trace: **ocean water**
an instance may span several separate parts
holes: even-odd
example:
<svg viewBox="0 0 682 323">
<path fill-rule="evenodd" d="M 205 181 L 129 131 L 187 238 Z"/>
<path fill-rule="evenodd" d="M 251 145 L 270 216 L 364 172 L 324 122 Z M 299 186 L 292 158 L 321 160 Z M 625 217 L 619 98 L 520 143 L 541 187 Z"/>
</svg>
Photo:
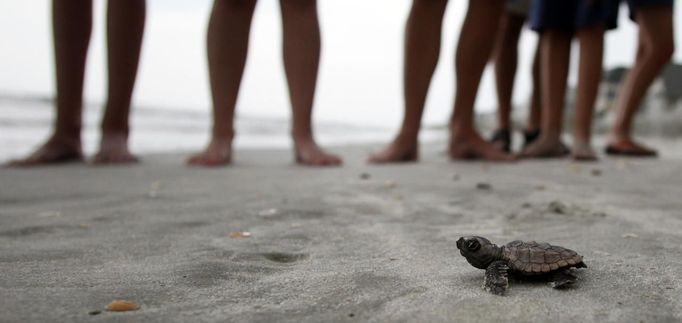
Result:
<svg viewBox="0 0 682 323">
<path fill-rule="evenodd" d="M 411 0 L 318 0 L 323 40 L 323 52 L 316 99 L 315 118 L 322 142 L 332 144 L 388 140 L 398 127 L 402 114 L 402 57 L 404 24 L 410 7 Z M 197 149 L 205 143 L 209 125 L 210 102 L 205 57 L 205 31 L 212 0 L 148 0 L 148 18 L 140 70 L 135 92 L 132 146 L 136 151 L 147 152 Z M 0 1 L 0 95 L 0 159 L 23 154 L 42 141 L 49 132 L 53 108 L 47 98 L 54 97 L 54 76 L 52 54 L 50 0 L 26 0 L 22 1 Z M 255 13 L 248 61 L 238 105 L 238 147 L 283 147 L 289 144 L 288 133 L 289 104 L 281 57 L 281 22 L 278 0 L 260 0 Z M 426 127 L 443 125 L 451 113 L 454 94 L 453 58 L 460 27 L 466 8 L 466 0 L 455 0 L 450 2 L 445 18 L 441 59 L 433 79 L 424 117 Z M 106 0 L 95 0 L 93 35 L 89 54 L 84 97 L 90 103 L 86 115 L 85 143 L 87 152 L 93 150 L 97 142 L 97 123 L 101 103 L 106 99 L 105 10 Z M 619 30 L 608 33 L 605 66 L 629 65 L 635 57 L 636 28 L 623 11 Z M 517 105 L 524 105 L 530 91 L 530 66 L 536 42 L 536 34 L 524 30 L 519 47 L 521 56 L 514 100 Z M 476 105 L 478 112 L 489 112 L 495 109 L 494 84 L 490 69 L 484 75 Z M 675 17 L 682 17 L 682 9 L 678 5 Z M 570 80 L 575 81 L 575 63 Z M 679 50 L 675 58 L 682 60 Z M 679 31 L 675 39 L 681 40 Z"/>
<path fill-rule="evenodd" d="M 136 153 L 192 152 L 202 149 L 207 142 L 211 121 L 208 111 L 169 109 L 161 107 L 135 106 L 131 118 L 132 131 L 130 140 L 131 148 Z M 51 132 L 54 113 L 53 99 L 46 97 L 24 97 L 0 95 L 0 161 L 2 162 L 21 157 L 29 153 L 45 140 Z M 267 117 L 237 115 L 235 145 L 236 149 L 255 149 L 259 148 L 278 149 L 287 149 L 291 147 L 289 118 Z M 323 121 L 316 124 L 316 134 L 320 143 L 329 146 L 339 146 L 388 141 L 392 134 L 392 130 L 379 126 L 361 126 L 336 122 Z M 89 155 L 93 154 L 97 149 L 100 136 L 99 125 L 103 109 L 101 104 L 87 104 L 84 111 L 83 138 L 84 150 Z M 443 140 L 446 133 L 443 128 L 430 128 L 426 127 L 421 135 L 421 141 Z"/>
</svg>

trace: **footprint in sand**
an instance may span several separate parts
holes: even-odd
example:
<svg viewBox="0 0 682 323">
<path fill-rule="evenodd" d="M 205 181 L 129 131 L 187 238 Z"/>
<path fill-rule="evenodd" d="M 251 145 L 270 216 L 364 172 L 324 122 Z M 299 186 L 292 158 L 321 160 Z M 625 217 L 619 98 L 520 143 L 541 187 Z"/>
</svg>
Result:
<svg viewBox="0 0 682 323">
<path fill-rule="evenodd" d="M 268 253 L 262 253 L 261 255 L 266 259 L 270 261 L 278 263 L 289 264 L 304 260 L 310 257 L 309 255 L 304 253 L 300 254 L 287 253 L 277 252 L 272 252 Z"/>
</svg>

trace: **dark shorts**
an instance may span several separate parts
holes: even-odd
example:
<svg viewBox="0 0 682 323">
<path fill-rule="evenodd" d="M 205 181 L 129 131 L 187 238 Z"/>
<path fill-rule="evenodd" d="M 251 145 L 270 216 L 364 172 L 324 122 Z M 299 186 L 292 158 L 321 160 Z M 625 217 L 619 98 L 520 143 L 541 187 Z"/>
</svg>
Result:
<svg viewBox="0 0 682 323">
<path fill-rule="evenodd" d="M 598 24 L 603 24 L 607 30 L 617 28 L 619 9 L 622 2 L 627 2 L 630 12 L 630 18 L 634 21 L 638 9 L 643 7 L 662 6 L 672 7 L 674 4 L 674 0 L 535 0 L 531 10 L 530 23 L 532 29 L 540 32 L 547 29 L 557 29 L 571 32 L 575 31 Z"/>
<path fill-rule="evenodd" d="M 630 12 L 630 17 L 634 22 L 637 10 L 637 9 L 642 7 L 661 6 L 667 6 L 672 7 L 674 4 L 674 0 L 625 0 L 628 4 Z M 616 7 L 622 1 L 613 0 L 609 1 L 617 1 Z M 617 21 L 617 17 L 618 13 L 616 9 L 615 15 Z"/>
<path fill-rule="evenodd" d="M 608 29 L 612 29 L 617 26 L 618 10 L 620 0 L 535 0 L 531 13 L 531 28 L 536 31 L 541 32 L 547 29 L 568 31 L 566 32 L 572 32 L 597 25 L 602 24 Z"/>
</svg>

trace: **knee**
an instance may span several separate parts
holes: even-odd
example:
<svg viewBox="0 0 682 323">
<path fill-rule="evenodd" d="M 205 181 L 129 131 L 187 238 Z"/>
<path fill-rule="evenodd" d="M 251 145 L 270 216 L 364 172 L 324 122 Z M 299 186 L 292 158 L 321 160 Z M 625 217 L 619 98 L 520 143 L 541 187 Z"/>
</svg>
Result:
<svg viewBox="0 0 682 323">
<path fill-rule="evenodd" d="M 291 9 L 305 11 L 303 10 L 308 10 L 315 9 L 317 4 L 317 0 L 280 0 L 282 4 L 283 8 L 285 6 Z"/>
<path fill-rule="evenodd" d="M 233 10 L 244 9 L 250 9 L 254 7 L 255 7 L 256 1 L 257 0 L 215 0 L 216 4 L 220 4 L 228 7 Z"/>
<path fill-rule="evenodd" d="M 665 64 L 669 62 L 674 54 L 675 48 L 674 40 L 671 37 L 670 39 L 655 41 L 651 43 L 645 51 L 649 57 L 651 59 L 661 64 Z"/>
<path fill-rule="evenodd" d="M 413 0 L 413 4 L 414 6 L 433 7 L 442 7 L 446 5 L 448 1 L 449 0 Z"/>
</svg>

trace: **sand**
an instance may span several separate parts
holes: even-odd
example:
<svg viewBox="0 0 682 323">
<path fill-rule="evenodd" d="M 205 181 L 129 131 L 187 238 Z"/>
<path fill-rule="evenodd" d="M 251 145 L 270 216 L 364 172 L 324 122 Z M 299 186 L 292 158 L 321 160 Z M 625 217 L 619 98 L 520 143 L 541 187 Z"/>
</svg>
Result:
<svg viewBox="0 0 682 323">
<path fill-rule="evenodd" d="M 600 164 L 574 164 L 568 161 L 539 161 L 502 165 L 483 163 L 451 163 L 440 153 L 441 144 L 425 148 L 422 163 L 379 167 L 364 165 L 363 158 L 372 147 L 338 148 L 348 159 L 345 168 L 309 169 L 292 165 L 289 151 L 238 151 L 236 166 L 220 169 L 188 169 L 182 165 L 184 154 L 144 156 L 143 164 L 123 167 L 96 167 L 73 165 L 26 170 L 0 169 L 0 322 L 83 321 L 239 321 L 329 322 L 333 321 L 478 322 L 508 321 L 529 322 L 669 322 L 682 320 L 682 161 L 676 157 L 653 160 L 604 159 Z M 555 291 L 542 282 L 512 282 L 507 297 L 492 296 L 481 289 L 483 271 L 471 267 L 458 253 L 454 242 L 462 235 L 479 234 L 501 244 L 517 239 L 546 241 L 580 251 L 589 268 L 576 272 L 581 279 L 574 289 Z M 130 312 L 105 312 L 105 305 L 118 299 L 135 302 L 141 309 Z"/>
</svg>

